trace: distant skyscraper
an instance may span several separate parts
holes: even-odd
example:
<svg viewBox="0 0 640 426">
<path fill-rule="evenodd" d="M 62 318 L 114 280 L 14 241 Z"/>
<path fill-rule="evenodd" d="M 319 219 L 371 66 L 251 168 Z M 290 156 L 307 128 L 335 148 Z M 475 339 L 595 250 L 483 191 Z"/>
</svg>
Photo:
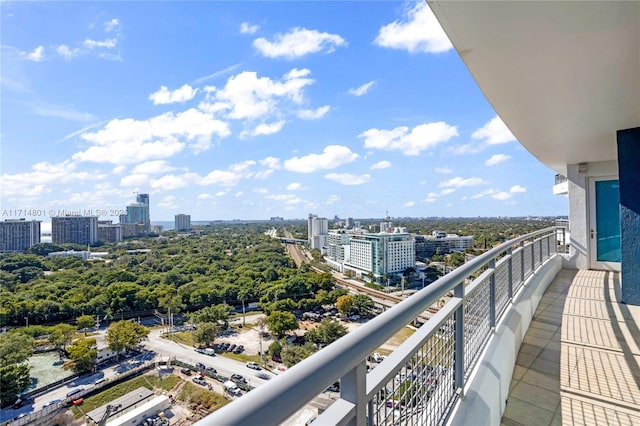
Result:
<svg viewBox="0 0 640 426">
<path fill-rule="evenodd" d="M 191 219 L 190 215 L 184 214 L 177 214 L 174 219 L 175 223 L 175 230 L 180 231 L 190 230 L 191 228 Z"/>
<path fill-rule="evenodd" d="M 144 228 L 144 234 L 149 234 L 151 231 L 149 204 L 149 194 L 136 194 L 136 202 L 127 206 L 127 215 L 120 215 L 120 224 L 143 224 Z"/>
<path fill-rule="evenodd" d="M 93 244 L 98 241 L 98 216 L 59 216 L 57 217 L 52 217 L 52 241 L 54 244 L 73 243 L 83 245 L 88 245 Z"/>
<path fill-rule="evenodd" d="M 309 214 L 308 223 L 308 238 L 309 244 L 311 249 L 317 249 L 321 250 L 326 244 L 328 232 L 328 219 L 324 218 L 320 218 L 314 214 Z"/>
<path fill-rule="evenodd" d="M 0 223 L 0 252 L 21 252 L 25 251 L 35 244 L 40 243 L 40 221 L 27 221 L 24 219 L 7 220 Z"/>
</svg>

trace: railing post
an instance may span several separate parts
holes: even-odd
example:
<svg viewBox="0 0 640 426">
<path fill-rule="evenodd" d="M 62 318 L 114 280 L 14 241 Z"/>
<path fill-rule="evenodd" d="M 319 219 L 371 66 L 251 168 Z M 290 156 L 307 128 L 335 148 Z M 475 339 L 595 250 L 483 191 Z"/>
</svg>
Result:
<svg viewBox="0 0 640 426">
<path fill-rule="evenodd" d="M 512 256 L 513 250 L 510 246 L 506 252 L 506 253 L 508 257 L 508 295 L 509 301 L 512 301 L 513 297 L 512 266 Z"/>
<path fill-rule="evenodd" d="M 366 398 L 366 360 L 362 360 L 357 366 L 342 377 L 340 381 L 340 397 L 345 400 L 354 403 L 356 407 L 356 414 L 354 419 L 347 423 L 348 425 L 355 426 L 365 426 L 366 424 L 367 403 Z"/>
<path fill-rule="evenodd" d="M 525 267 L 524 260 L 525 254 L 524 245 L 524 241 L 520 241 L 521 254 L 520 258 L 521 262 L 521 269 L 520 267 L 521 275 L 521 283 L 524 284 L 525 278 Z"/>
<path fill-rule="evenodd" d="M 463 301 L 456 310 L 454 315 L 455 327 L 455 344 L 454 361 L 455 385 L 461 398 L 463 396 L 464 386 L 464 354 L 465 350 L 464 345 L 464 339 L 465 335 L 464 330 L 464 317 L 465 301 L 464 297 L 465 290 L 463 281 L 454 288 L 454 297 L 461 298 Z"/>
<path fill-rule="evenodd" d="M 491 274 L 489 277 L 490 299 L 490 326 L 495 333 L 496 317 L 496 302 L 495 279 L 495 267 L 496 263 L 495 258 L 488 261 L 488 268 L 492 270 Z"/>
</svg>

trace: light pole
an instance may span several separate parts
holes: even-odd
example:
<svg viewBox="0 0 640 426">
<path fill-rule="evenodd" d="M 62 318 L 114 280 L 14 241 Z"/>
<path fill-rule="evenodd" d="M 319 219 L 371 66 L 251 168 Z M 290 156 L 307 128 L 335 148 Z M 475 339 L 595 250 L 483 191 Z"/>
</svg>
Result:
<svg viewBox="0 0 640 426">
<path fill-rule="evenodd" d="M 23 317 L 25 318 L 26 322 L 26 327 L 30 326 L 29 325 L 29 323 L 28 316 Z"/>
</svg>

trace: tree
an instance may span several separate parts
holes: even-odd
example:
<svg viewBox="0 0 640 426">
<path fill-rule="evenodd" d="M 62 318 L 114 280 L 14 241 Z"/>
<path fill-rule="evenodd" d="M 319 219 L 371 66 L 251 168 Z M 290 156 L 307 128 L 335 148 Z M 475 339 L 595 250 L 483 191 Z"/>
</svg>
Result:
<svg viewBox="0 0 640 426">
<path fill-rule="evenodd" d="M 76 328 L 69 324 L 62 323 L 54 326 L 50 334 L 49 338 L 49 342 L 59 351 L 65 349 L 67 345 L 71 342 L 73 336 L 77 330 Z"/>
<path fill-rule="evenodd" d="M 228 327 L 230 313 L 233 309 L 232 307 L 226 304 L 217 304 L 219 305 L 210 306 L 199 310 L 192 313 L 190 316 L 191 321 L 196 324 L 207 322 L 213 322 L 219 324 L 225 329 Z"/>
<path fill-rule="evenodd" d="M 289 331 L 296 330 L 298 327 L 298 323 L 293 313 L 287 312 L 277 311 L 273 311 L 267 318 L 267 322 L 270 330 L 279 338 L 281 338 Z"/>
<path fill-rule="evenodd" d="M 287 345 L 282 348 L 281 357 L 283 362 L 287 367 L 291 367 L 309 356 L 313 352 L 306 346 L 299 346 Z"/>
<path fill-rule="evenodd" d="M 280 357 L 281 356 L 282 348 L 283 348 L 280 342 L 276 340 L 269 345 L 268 352 L 271 357 L 276 356 Z"/>
<path fill-rule="evenodd" d="M 238 299 L 242 302 L 243 322 L 243 326 L 246 325 L 246 319 L 245 302 L 249 297 L 250 290 L 246 287 L 243 287 L 239 289 L 238 294 Z"/>
<path fill-rule="evenodd" d="M 122 350 L 129 350 L 135 347 L 148 336 L 149 330 L 145 327 L 137 323 L 125 320 L 112 323 L 107 331 L 106 338 L 109 348 L 116 353 L 116 357 Z"/>
<path fill-rule="evenodd" d="M 0 366 L 6 366 L 12 364 L 18 364 L 27 360 L 33 353 L 33 344 L 34 340 L 31 336 L 18 332 L 11 332 L 0 335 Z"/>
<path fill-rule="evenodd" d="M 95 320 L 93 316 L 89 315 L 83 315 L 77 318 L 76 317 L 77 324 L 77 328 L 84 331 L 84 335 L 87 336 L 87 329 L 94 326 L 95 324 Z"/>
<path fill-rule="evenodd" d="M 17 398 L 31 382 L 30 375 L 30 366 L 26 363 L 19 364 L 11 364 L 0 367 L 0 404 L 3 406 L 9 403 L 13 403 Z"/>
<path fill-rule="evenodd" d="M 339 322 L 329 318 L 324 318 L 318 326 L 311 331 L 307 333 L 309 339 L 319 347 L 322 345 L 328 345 L 339 339 L 341 337 L 347 334 L 348 331 L 346 327 Z"/>
<path fill-rule="evenodd" d="M 338 298 L 336 302 L 336 306 L 339 311 L 344 315 L 348 314 L 350 311 L 353 305 L 353 297 L 350 295 L 343 295 Z"/>
<path fill-rule="evenodd" d="M 214 342 L 219 330 L 219 328 L 217 324 L 213 322 L 204 322 L 198 324 L 197 329 L 193 332 L 193 336 L 196 343 L 201 344 L 205 344 L 206 346 L 210 346 Z"/>
<path fill-rule="evenodd" d="M 371 297 L 365 294 L 356 294 L 352 296 L 353 307 L 351 308 L 356 312 L 361 315 L 366 315 L 370 313 L 374 306 L 373 299 L 372 301 Z"/>
<path fill-rule="evenodd" d="M 63 368 L 70 369 L 77 373 L 91 372 L 96 364 L 97 356 L 98 352 L 96 339 L 92 338 L 81 338 L 72 342 L 68 348 L 69 356 L 71 360 L 63 365 Z"/>
</svg>

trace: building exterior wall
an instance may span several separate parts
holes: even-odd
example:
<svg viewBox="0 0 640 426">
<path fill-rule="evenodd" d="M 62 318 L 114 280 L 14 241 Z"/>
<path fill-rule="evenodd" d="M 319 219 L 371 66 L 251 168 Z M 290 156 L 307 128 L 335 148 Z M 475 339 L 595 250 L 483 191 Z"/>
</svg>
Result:
<svg viewBox="0 0 640 426">
<path fill-rule="evenodd" d="M 57 217 L 52 217 L 52 243 L 57 244 L 72 243 L 82 245 L 91 245 L 98 241 L 98 216 L 59 216 Z"/>
<path fill-rule="evenodd" d="M 99 221 L 98 226 L 98 240 L 102 242 L 117 242 L 122 241 L 123 237 L 123 232 L 122 225 L 118 224 L 114 224 L 109 221 Z"/>
<path fill-rule="evenodd" d="M 186 214 L 179 214 L 174 216 L 174 225 L 176 230 L 179 231 L 191 230 L 191 216 Z"/>
<path fill-rule="evenodd" d="M 326 246 L 327 242 L 326 238 L 328 234 L 328 219 L 324 218 L 320 218 L 314 214 L 309 214 L 308 221 L 308 238 L 309 244 L 311 249 L 321 249 Z"/>
<path fill-rule="evenodd" d="M 572 164 L 567 166 L 567 178 L 569 182 L 569 221 L 571 228 L 571 236 L 569 253 L 563 256 L 563 267 L 571 269 L 591 269 L 590 254 L 590 231 L 591 227 L 589 213 L 589 194 L 588 181 L 590 177 L 596 177 L 613 175 L 618 176 L 618 165 L 616 161 L 604 161 L 602 162 L 593 162 L 586 164 L 587 170 L 581 172 L 579 164 Z"/>
<path fill-rule="evenodd" d="M 27 250 L 35 244 L 40 243 L 40 221 L 27 221 L 24 219 L 18 219 L 16 220 L 6 220 L 0 223 L 0 252 L 23 252 Z"/>
</svg>

